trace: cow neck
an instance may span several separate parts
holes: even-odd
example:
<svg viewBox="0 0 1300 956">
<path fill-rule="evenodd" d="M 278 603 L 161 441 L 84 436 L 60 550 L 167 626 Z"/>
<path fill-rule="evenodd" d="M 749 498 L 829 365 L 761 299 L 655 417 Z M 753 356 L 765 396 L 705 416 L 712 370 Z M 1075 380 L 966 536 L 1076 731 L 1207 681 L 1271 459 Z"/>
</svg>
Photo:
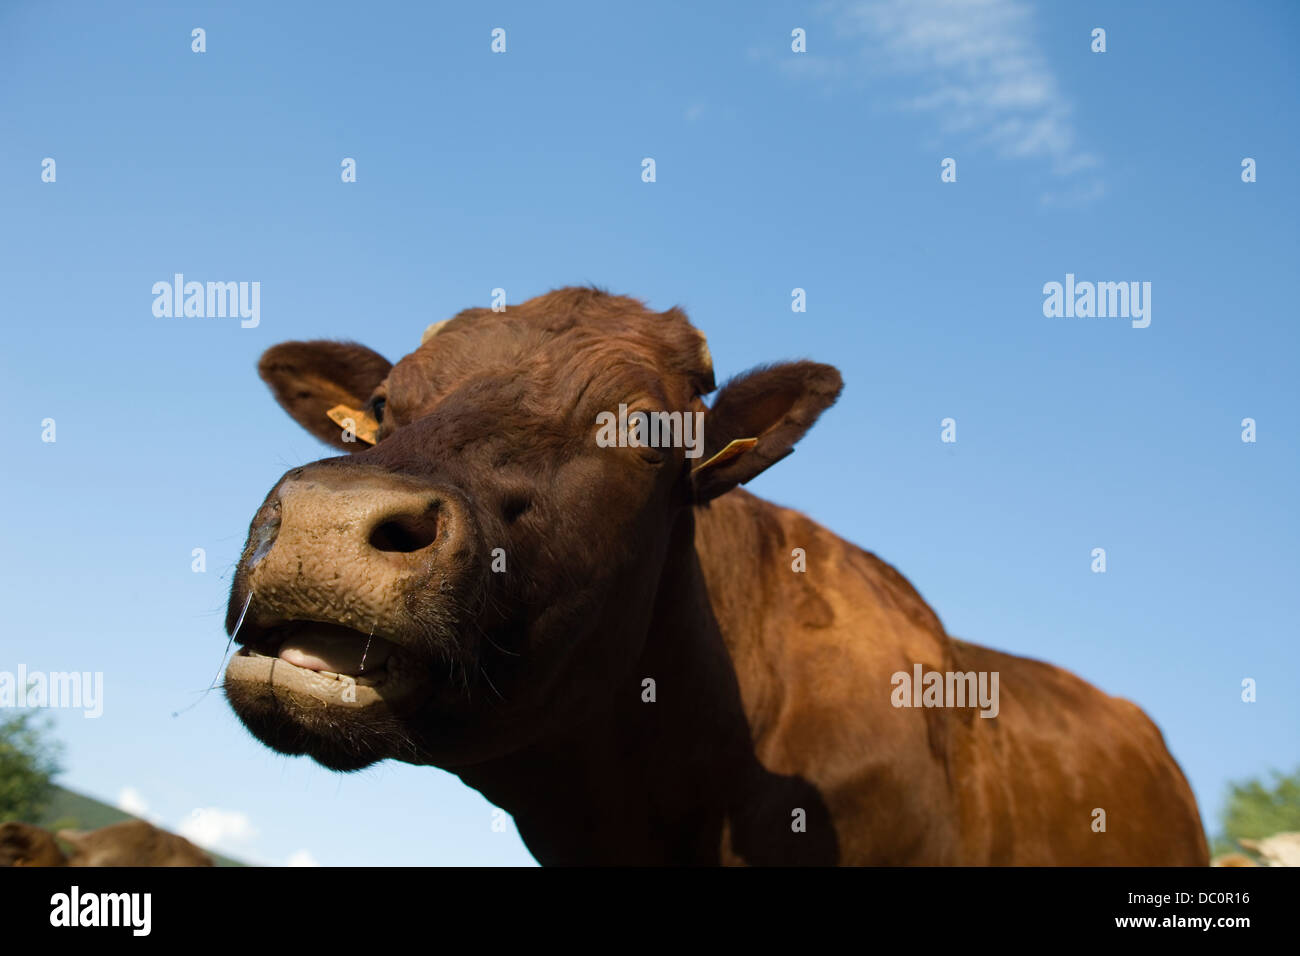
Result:
<svg viewBox="0 0 1300 956">
<path fill-rule="evenodd" d="M 789 779 L 767 774 L 757 760 L 737 673 L 717 614 L 744 607 L 747 615 L 760 613 L 752 592 L 761 578 L 756 552 L 729 555 L 726 570 L 702 567 L 711 552 L 696 547 L 697 525 L 749 519 L 759 500 L 744 494 L 745 501 L 682 513 L 675 525 L 642 654 L 630 673 L 613 683 L 607 705 L 576 729 L 536 743 L 519 753 L 460 771 L 463 780 L 513 815 L 524 841 L 541 863 L 711 863 L 719 860 L 723 844 L 736 838 L 734 821 L 756 819 L 753 807 L 769 798 L 774 782 L 788 789 Z M 654 681 L 654 702 L 646 701 L 646 677 Z M 736 593 L 710 594 L 709 587 L 734 589 Z"/>
</svg>

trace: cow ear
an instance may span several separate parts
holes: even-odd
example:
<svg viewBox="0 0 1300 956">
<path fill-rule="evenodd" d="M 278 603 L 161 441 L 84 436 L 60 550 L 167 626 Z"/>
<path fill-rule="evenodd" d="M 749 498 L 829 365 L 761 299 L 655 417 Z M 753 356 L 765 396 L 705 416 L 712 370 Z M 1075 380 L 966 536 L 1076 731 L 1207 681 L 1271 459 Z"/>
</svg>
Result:
<svg viewBox="0 0 1300 956">
<path fill-rule="evenodd" d="M 747 482 L 793 451 L 793 446 L 838 397 L 843 385 L 840 373 L 832 366 L 806 361 L 800 361 L 754 368 L 723 385 L 704 420 L 704 448 L 700 463 L 691 471 L 695 502 L 702 503 Z"/>
<path fill-rule="evenodd" d="M 267 350 L 260 359 L 258 370 L 279 403 L 291 417 L 317 438 L 344 451 L 354 452 L 368 448 L 374 437 L 366 434 L 368 422 L 363 411 L 374 390 L 388 375 L 392 364 L 373 350 L 355 343 L 319 341 L 281 343 Z M 344 442 L 343 422 L 349 418 L 355 420 L 352 429 L 359 441 Z"/>
<path fill-rule="evenodd" d="M 53 835 L 42 828 L 29 824 L 14 822 L 0 824 L 0 866 L 39 866 L 54 865 L 47 860 L 56 855 L 62 858 L 62 853 L 54 842 Z"/>
</svg>

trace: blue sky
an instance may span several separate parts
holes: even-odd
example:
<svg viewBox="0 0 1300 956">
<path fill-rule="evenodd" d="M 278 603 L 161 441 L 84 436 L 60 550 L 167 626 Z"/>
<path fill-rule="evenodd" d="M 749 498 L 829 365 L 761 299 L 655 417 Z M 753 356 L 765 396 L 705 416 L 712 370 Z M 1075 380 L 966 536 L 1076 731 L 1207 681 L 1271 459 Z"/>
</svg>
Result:
<svg viewBox="0 0 1300 956">
<path fill-rule="evenodd" d="M 513 302 L 564 284 L 595 283 L 662 308 L 679 303 L 708 335 L 720 378 L 762 361 L 804 356 L 838 364 L 847 389 L 794 455 L 750 485 L 759 494 L 797 507 L 898 566 L 959 637 L 1055 662 L 1143 706 L 1161 727 L 1214 828 L 1226 781 L 1300 763 L 1297 626 L 1297 181 L 1284 165 L 1296 156 L 1298 6 L 1291 4 L 918 3 L 465 5 L 467 13 L 422 4 L 0 4 L 0 281 L 4 294 L 4 429 L 1 669 L 104 671 L 104 716 L 53 712 L 71 787 L 131 805 L 245 858 L 274 863 L 530 863 L 515 832 L 492 833 L 490 806 L 448 773 L 388 763 L 349 777 L 273 754 L 245 733 L 217 692 L 187 711 L 220 668 L 228 580 L 254 509 L 284 469 L 328 454 L 275 406 L 253 370 L 260 351 L 285 338 L 355 337 L 394 359 L 415 347 L 424 326 L 505 289 Z M 261 282 L 261 323 L 153 316 L 151 287 L 179 272 L 192 279 Z M 1043 286 L 1070 273 L 1082 280 L 1151 282 L 1152 322 L 1043 316 Z M 342 158 L 357 159 L 357 183 L 340 182 Z M 507 53 L 490 52 L 492 28 L 506 29 Z M 1090 571 L 1092 548 L 1106 548 L 1107 573 Z M 1107 52 L 1090 52 L 1092 28 L 1106 28 Z M 790 51 L 793 28 L 807 30 L 807 54 Z M 206 29 L 207 53 L 191 53 L 192 28 Z M 207 573 L 190 571 L 194 547 L 207 549 Z M 1257 680 L 1258 702 L 1240 701 L 1242 679 Z M 957 160 L 957 182 L 939 181 L 944 157 Z M 939 441 L 945 417 L 957 420 L 957 443 Z M 793 288 L 807 290 L 807 313 L 790 311 Z M 1242 183 L 1242 158 L 1256 160 L 1258 182 Z M 642 158 L 655 158 L 657 182 L 641 181 Z M 1257 442 L 1240 440 L 1245 417 L 1257 420 Z M 56 419 L 56 443 L 40 440 L 44 418 Z M 43 158 L 56 160 L 56 182 L 41 182 Z"/>
</svg>

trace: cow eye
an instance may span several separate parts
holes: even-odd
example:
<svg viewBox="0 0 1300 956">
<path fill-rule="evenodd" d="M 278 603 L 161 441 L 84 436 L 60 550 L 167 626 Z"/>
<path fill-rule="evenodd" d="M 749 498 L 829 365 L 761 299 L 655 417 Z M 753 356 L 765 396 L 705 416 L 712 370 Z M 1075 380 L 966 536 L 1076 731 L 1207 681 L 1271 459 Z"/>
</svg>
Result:
<svg viewBox="0 0 1300 956">
<path fill-rule="evenodd" d="M 383 397 L 372 400 L 372 413 L 374 418 L 377 423 L 382 423 L 386 401 Z"/>
</svg>

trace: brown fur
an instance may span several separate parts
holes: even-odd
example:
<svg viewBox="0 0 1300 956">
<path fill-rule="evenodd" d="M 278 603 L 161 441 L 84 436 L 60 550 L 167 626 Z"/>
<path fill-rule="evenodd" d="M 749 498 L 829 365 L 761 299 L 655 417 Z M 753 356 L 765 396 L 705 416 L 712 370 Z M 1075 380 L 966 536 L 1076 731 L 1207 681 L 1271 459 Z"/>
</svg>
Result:
<svg viewBox="0 0 1300 956">
<path fill-rule="evenodd" d="M 52 834 L 43 828 L 27 824 L 9 823 L 0 826 L 0 866 L 72 866 L 76 867 L 125 866 L 214 866 L 212 858 L 188 840 L 140 820 L 129 820 L 90 831 L 60 830 L 56 837 L 73 848 L 70 856 L 65 855 Z"/>
<path fill-rule="evenodd" d="M 38 826 L 16 822 L 0 823 L 0 866 L 11 867 L 33 866 L 40 867 L 62 866 L 67 864 L 67 859 L 52 833 Z"/>
<path fill-rule="evenodd" d="M 250 600 L 241 644 L 273 654 L 288 622 L 317 619 L 379 634 L 397 645 L 420 691 L 347 711 L 253 680 L 228 680 L 227 693 L 240 718 L 269 746 L 349 770 L 389 757 L 447 767 L 513 815 L 528 848 L 544 863 L 1206 864 L 1208 855 L 1194 798 L 1155 726 L 1138 708 L 1052 666 L 956 640 L 898 571 L 807 518 L 735 488 L 785 456 L 840 392 L 839 373 L 812 361 L 761 367 L 726 384 L 707 408 L 714 378 L 701 337 L 679 310 L 652 314 L 636 301 L 588 289 L 563 289 L 500 312 L 462 311 L 396 366 L 355 344 L 287 343 L 269 350 L 260 370 L 291 415 L 316 435 L 337 439 L 323 412 L 335 401 L 384 412 L 378 444 L 289 472 L 258 511 L 232 589 L 228 628 Z M 593 416 L 621 402 L 666 410 L 706 410 L 704 457 L 686 460 L 681 449 L 596 448 Z M 895 708 L 890 676 L 919 662 L 928 670 L 999 671 L 1001 713 L 989 720 L 970 708 Z M 377 548 L 382 541 L 437 516 L 439 530 L 401 547 Z M 698 467 L 734 438 L 757 438 L 755 446 L 720 465 Z M 489 571 L 494 547 L 509 556 L 506 574 Z M 791 570 L 793 548 L 807 552 L 807 573 Z M 1092 831 L 1094 808 L 1106 811 L 1106 832 Z M 646 678 L 655 681 L 655 702 L 642 700 Z"/>
</svg>

